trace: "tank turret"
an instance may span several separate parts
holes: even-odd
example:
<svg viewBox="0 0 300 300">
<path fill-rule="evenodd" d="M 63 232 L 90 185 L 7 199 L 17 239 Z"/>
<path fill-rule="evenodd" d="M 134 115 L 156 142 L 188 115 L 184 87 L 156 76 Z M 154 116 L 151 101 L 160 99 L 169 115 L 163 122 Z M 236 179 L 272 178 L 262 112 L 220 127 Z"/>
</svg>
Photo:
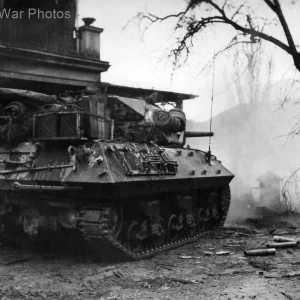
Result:
<svg viewBox="0 0 300 300">
<path fill-rule="evenodd" d="M 149 104 L 144 100 L 131 99 L 120 97 L 113 97 L 112 116 L 114 119 L 115 131 L 114 129 L 115 137 L 124 140 L 136 142 L 148 142 L 153 141 L 160 145 L 184 145 L 184 135 L 186 123 L 186 118 L 184 113 L 182 110 L 175 108 L 168 111 L 162 109 L 158 106 Z M 139 110 L 136 110 L 136 101 L 141 105 Z M 122 106 L 122 114 L 118 113 L 120 108 Z M 125 100 L 127 108 L 124 106 Z"/>
<path fill-rule="evenodd" d="M 115 124 L 115 137 L 125 140 L 139 142 L 144 142 L 155 141 L 158 145 L 171 146 L 184 146 L 186 137 L 197 137 L 212 136 L 214 133 L 205 132 L 186 131 L 186 117 L 184 111 L 178 108 L 173 108 L 167 111 L 153 104 L 148 104 L 145 100 L 116 97 L 112 98 L 115 100 L 113 107 L 113 116 Z M 124 113 L 127 109 L 120 104 L 125 102 L 126 99 L 126 105 L 133 110 L 132 112 Z M 120 109 L 122 106 L 122 113 L 121 117 L 116 113 L 114 113 Z M 134 110 L 136 115 L 135 120 L 132 120 Z M 138 111 L 136 104 L 137 100 L 140 106 Z"/>
<path fill-rule="evenodd" d="M 180 108 L 173 108 L 167 111 L 154 104 L 149 104 L 146 100 L 104 95 L 95 95 L 83 93 L 77 95 L 67 94 L 60 97 L 54 97 L 32 92 L 28 94 L 27 91 L 2 89 L 0 94 L 7 96 L 6 101 L 2 101 L 2 120 L 0 124 L 2 139 L 11 140 L 18 138 L 32 138 L 38 140 L 88 139 L 93 138 L 143 143 L 144 142 L 155 142 L 159 145 L 170 146 L 184 146 L 186 137 L 197 137 L 212 136 L 214 133 L 206 132 L 186 131 L 186 115 Z"/>
</svg>

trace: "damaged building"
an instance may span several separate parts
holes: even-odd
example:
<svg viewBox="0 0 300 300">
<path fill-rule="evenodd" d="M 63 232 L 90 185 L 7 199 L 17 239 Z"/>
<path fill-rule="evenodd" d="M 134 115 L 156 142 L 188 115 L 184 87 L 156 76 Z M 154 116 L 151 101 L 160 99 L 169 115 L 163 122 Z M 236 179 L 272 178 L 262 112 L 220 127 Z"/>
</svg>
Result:
<svg viewBox="0 0 300 300">
<path fill-rule="evenodd" d="M 77 12 L 77 5 L 76 0 L 51 0 L 47 1 L 31 0 L 0 0 L 1 12 L 6 13 L 0 20 L 0 86 L 8 88 L 17 88 L 52 94 L 70 89 L 98 89 L 101 78 L 101 73 L 107 71 L 109 67 L 109 63 L 100 59 L 100 35 L 104 29 L 95 27 L 89 22 L 79 28 L 75 28 Z M 11 12 L 24 13 L 14 18 Z M 56 11 L 56 17 L 47 18 Z"/>
</svg>

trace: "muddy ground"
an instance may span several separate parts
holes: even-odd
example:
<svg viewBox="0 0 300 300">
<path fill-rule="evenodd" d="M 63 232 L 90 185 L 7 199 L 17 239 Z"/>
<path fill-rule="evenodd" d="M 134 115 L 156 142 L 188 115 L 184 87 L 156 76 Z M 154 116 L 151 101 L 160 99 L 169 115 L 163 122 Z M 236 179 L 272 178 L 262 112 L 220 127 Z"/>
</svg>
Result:
<svg viewBox="0 0 300 300">
<path fill-rule="evenodd" d="M 244 249 L 265 248 L 267 242 L 272 241 L 271 229 L 278 228 L 273 234 L 300 239 L 300 218 L 296 217 L 291 218 L 286 217 L 251 220 L 237 224 L 226 224 L 225 229 L 216 234 L 205 237 L 195 243 L 164 253 L 143 261 L 114 263 L 107 264 L 101 263 L 78 263 L 71 257 L 45 255 L 4 247 L 0 251 L 0 299 L 95 299 L 99 300 L 136 299 L 270 299 L 300 299 L 300 247 L 278 250 L 275 256 L 263 257 L 244 257 Z M 218 251 L 230 252 L 223 255 L 216 255 Z"/>
</svg>

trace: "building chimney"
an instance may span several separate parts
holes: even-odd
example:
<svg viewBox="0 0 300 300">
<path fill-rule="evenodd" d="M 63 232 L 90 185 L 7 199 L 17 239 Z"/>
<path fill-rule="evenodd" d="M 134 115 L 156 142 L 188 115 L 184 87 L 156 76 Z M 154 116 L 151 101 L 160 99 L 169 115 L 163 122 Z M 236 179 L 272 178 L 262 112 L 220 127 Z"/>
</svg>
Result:
<svg viewBox="0 0 300 300">
<path fill-rule="evenodd" d="M 80 27 L 79 30 L 79 36 L 80 40 L 79 47 L 79 51 L 82 56 L 93 59 L 99 59 L 100 61 L 100 35 L 103 31 L 103 29 L 101 28 L 95 27 L 90 25 L 96 20 L 93 18 L 84 18 L 82 19 L 85 23 L 85 25 Z"/>
</svg>

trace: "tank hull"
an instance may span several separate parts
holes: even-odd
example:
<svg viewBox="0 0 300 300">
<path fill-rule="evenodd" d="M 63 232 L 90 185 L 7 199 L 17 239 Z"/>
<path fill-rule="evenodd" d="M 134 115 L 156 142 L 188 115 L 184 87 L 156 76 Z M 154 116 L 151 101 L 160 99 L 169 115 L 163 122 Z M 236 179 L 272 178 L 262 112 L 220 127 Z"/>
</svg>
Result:
<svg viewBox="0 0 300 300">
<path fill-rule="evenodd" d="M 71 156 L 68 150 L 70 146 L 52 142 L 50 146 L 45 143 L 36 144 L 24 143 L 14 147 L 0 148 L 0 192 L 13 191 L 17 193 L 46 192 L 46 187 L 61 187 L 69 188 L 68 192 L 72 194 L 72 186 L 75 190 L 74 198 L 80 197 L 94 198 L 94 193 L 98 193 L 103 197 L 115 198 L 164 192 L 188 190 L 198 188 L 202 189 L 219 188 L 228 185 L 234 176 L 217 160 L 212 160 L 209 166 L 205 158 L 205 152 L 193 149 L 171 148 L 160 147 L 168 157 L 169 161 L 177 164 L 177 170 L 168 172 L 146 171 L 141 163 L 131 162 L 127 166 L 132 168 L 131 172 L 138 171 L 130 175 L 123 163 L 114 152 L 110 150 L 112 146 L 116 146 L 120 149 L 124 149 L 128 145 L 152 150 L 153 146 L 144 144 L 101 142 L 94 142 L 84 147 L 93 153 L 86 160 Z M 126 151 L 120 152 L 128 162 L 131 158 Z M 131 152 L 130 156 L 139 155 L 139 151 Z M 18 183 L 24 188 L 17 189 L 14 183 Z M 21 162 L 28 162 L 25 167 Z"/>
<path fill-rule="evenodd" d="M 42 232 L 59 232 L 63 230 L 74 230 L 90 243 L 94 240 L 101 240 L 99 254 L 105 249 L 112 248 L 134 259 L 141 259 L 167 249 L 195 240 L 208 231 L 215 230 L 224 224 L 230 202 L 229 184 L 234 176 L 215 158 L 208 160 L 205 153 L 199 150 L 184 148 L 172 148 L 160 147 L 153 143 L 143 144 L 96 141 L 73 144 L 69 141 L 28 143 L 14 145 L 4 145 L 0 150 L 0 181 L 1 221 L 6 229 L 17 226 L 26 235 L 34 238 Z"/>
</svg>

